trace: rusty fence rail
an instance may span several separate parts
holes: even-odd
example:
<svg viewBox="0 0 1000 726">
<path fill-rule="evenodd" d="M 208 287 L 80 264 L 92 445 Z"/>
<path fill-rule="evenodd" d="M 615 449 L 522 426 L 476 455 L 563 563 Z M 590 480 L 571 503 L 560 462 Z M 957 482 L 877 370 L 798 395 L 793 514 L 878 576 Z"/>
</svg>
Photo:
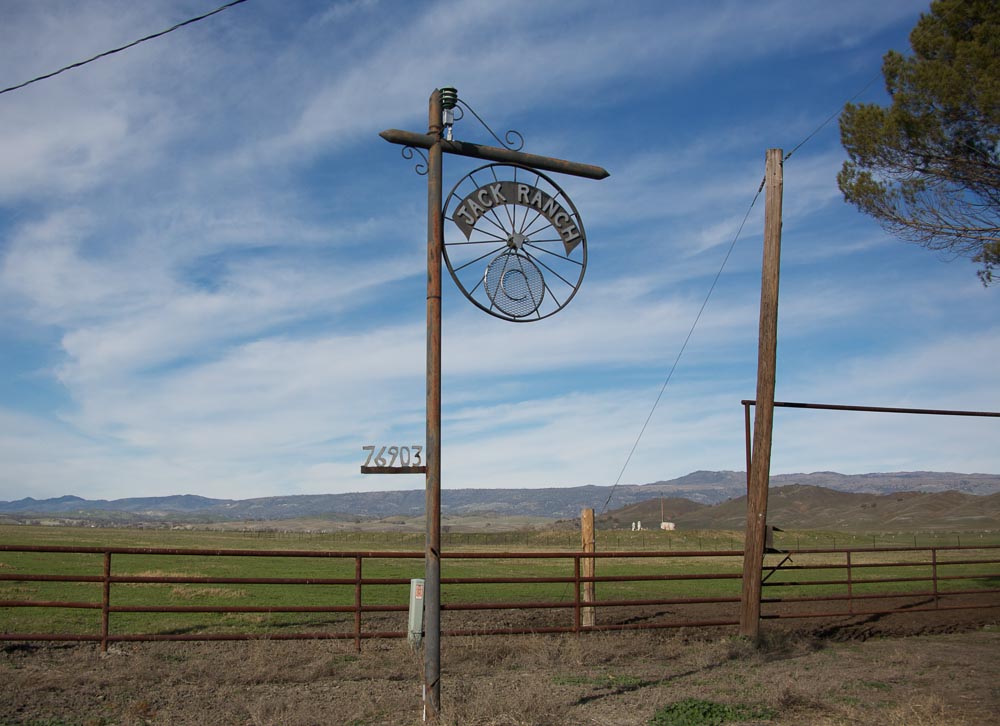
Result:
<svg viewBox="0 0 1000 726">
<path fill-rule="evenodd" d="M 109 643 L 129 641 L 270 640 L 329 639 L 352 640 L 359 651 L 363 639 L 406 637 L 406 630 L 364 629 L 364 617 L 382 613 L 406 613 L 406 597 L 387 603 L 365 603 L 365 596 L 386 587 L 409 585 L 409 577 L 365 577 L 365 561 L 422 560 L 423 552 L 395 551 L 231 550 L 0 545 L 0 551 L 35 555 L 35 572 L 0 570 L 0 587 L 10 582 L 87 583 L 101 586 L 99 601 L 0 599 L 0 641 L 95 641 L 105 651 Z M 569 566 L 564 575 L 469 576 L 441 578 L 449 591 L 493 585 L 562 586 L 562 596 L 540 600 L 481 601 L 449 595 L 442 603 L 442 612 L 507 611 L 569 612 L 570 621 L 541 617 L 520 626 L 442 629 L 444 636 L 551 633 L 738 625 L 741 550 L 705 551 L 549 552 L 443 552 L 444 561 L 515 560 L 528 571 L 532 561 L 565 560 Z M 1000 606 L 1000 545 L 795 550 L 769 554 L 764 569 L 763 618 L 818 618 Z M 352 593 L 350 605 L 228 605 L 116 604 L 117 588 L 145 584 L 176 585 L 272 585 L 291 588 L 336 587 Z M 130 555 L 209 558 L 288 558 L 353 562 L 353 577 L 245 577 L 114 573 L 115 558 Z M 292 613 L 349 617 L 350 630 L 277 631 L 273 628 L 254 632 L 114 632 L 112 616 L 130 613 L 161 614 L 259 614 Z M 20 608 L 81 609 L 100 611 L 99 632 L 8 632 L 4 615 Z M 45 555 L 101 555 L 101 574 L 54 574 L 42 571 Z M 593 558 L 600 572 L 602 561 L 645 566 L 641 573 L 583 576 L 582 560 Z M 685 559 L 698 558 L 730 566 L 728 571 L 665 572 L 663 564 Z M 644 589 L 646 597 L 608 597 L 623 586 Z M 699 580 L 709 594 L 678 597 L 678 588 L 691 588 Z M 594 607 L 603 622 L 582 626 L 581 612 Z M 584 601 L 582 584 L 596 583 L 598 599 Z M 679 617 L 681 609 L 694 616 Z"/>
<path fill-rule="evenodd" d="M 1000 607 L 1000 545 L 972 546 L 858 548 L 838 550 L 806 549 L 786 552 L 777 565 L 765 566 L 762 586 L 766 590 L 812 588 L 826 590 L 818 594 L 762 596 L 762 605 L 783 605 L 785 609 L 762 613 L 763 619 L 884 615 L 901 612 L 911 613 Z M 807 564 L 795 564 L 793 558 L 811 555 L 820 555 L 824 561 Z M 840 603 L 838 609 L 819 609 L 802 605 Z M 798 574 L 817 573 L 819 578 L 799 579 Z M 896 555 L 895 559 L 877 560 L 875 552 L 880 557 Z M 974 558 L 964 554 L 972 551 L 983 554 Z M 918 553 L 927 553 L 927 558 L 915 558 Z M 842 558 L 842 562 L 828 560 Z M 911 559 L 901 559 L 910 554 Z"/>
</svg>

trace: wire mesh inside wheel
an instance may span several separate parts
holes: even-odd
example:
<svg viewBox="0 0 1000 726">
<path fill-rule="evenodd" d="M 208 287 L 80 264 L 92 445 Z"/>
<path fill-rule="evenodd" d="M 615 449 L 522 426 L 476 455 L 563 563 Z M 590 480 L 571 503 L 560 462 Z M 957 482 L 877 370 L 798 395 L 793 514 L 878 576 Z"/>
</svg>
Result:
<svg viewBox="0 0 1000 726">
<path fill-rule="evenodd" d="M 513 318 L 519 318 L 534 314 L 538 309 L 544 297 L 545 284 L 540 270 L 528 257 L 514 250 L 507 250 L 494 258 L 487 266 L 484 277 L 484 288 L 491 302 L 500 312 Z"/>
</svg>

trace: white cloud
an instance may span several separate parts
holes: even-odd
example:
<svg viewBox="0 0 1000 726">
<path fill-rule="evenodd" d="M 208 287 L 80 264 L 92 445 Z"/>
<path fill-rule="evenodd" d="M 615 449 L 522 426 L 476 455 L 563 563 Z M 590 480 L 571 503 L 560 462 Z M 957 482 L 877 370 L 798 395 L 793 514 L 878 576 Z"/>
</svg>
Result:
<svg viewBox="0 0 1000 726">
<path fill-rule="evenodd" d="M 356 474 L 362 443 L 423 440 L 424 185 L 375 134 L 390 126 L 421 129 L 427 95 L 435 84 L 453 83 L 500 132 L 512 118 L 527 121 L 532 151 L 602 163 L 613 171 L 606 182 L 564 180 L 592 235 L 590 268 L 581 293 L 563 313 L 539 324 L 510 326 L 469 307 L 445 279 L 444 364 L 446 486 L 608 483 L 613 481 L 685 337 L 763 173 L 763 148 L 804 138 L 843 98 L 814 101 L 800 89 L 774 94 L 783 63 L 808 63 L 831 82 L 857 74 L 858 57 L 881 57 L 880 33 L 901 32 L 923 7 L 910 2 L 818 6 L 793 2 L 724 3 L 708 11 L 698 5 L 575 3 L 390 3 L 359 0 L 313 10 L 246 4 L 189 29 L 0 99 L 0 301 L 0 332 L 33 330 L 4 349 L 60 343 L 39 355 L 8 358 L 19 381 L 42 375 L 66 393 L 60 403 L 37 409 L 12 394 L 0 424 L 0 499 L 27 488 L 37 493 L 197 493 L 237 496 L 391 486 Z M 992 383 L 976 372 L 996 355 L 981 289 L 954 270 L 937 285 L 916 275 L 928 262 L 908 250 L 881 268 L 896 247 L 841 205 L 834 178 L 842 156 L 828 137 L 798 151 L 786 167 L 785 255 L 779 353 L 786 351 L 783 390 L 851 399 L 855 393 L 906 401 L 914 390 L 936 400 L 981 401 Z M 742 398 L 754 395 L 761 198 L 623 481 L 650 481 L 701 468 L 742 468 Z M 0 65 L 20 79 L 175 23 L 176 5 L 97 2 L 18 6 L 0 32 Z M 820 447 L 802 431 L 791 430 L 779 462 L 804 463 Z M 739 83 L 774 101 L 765 107 L 733 106 Z M 963 358 L 956 374 L 941 380 L 952 353 Z M 654 126 L 664 123 L 648 140 L 623 129 Z M 878 461 L 857 446 L 847 464 Z M 943 330 L 952 335 L 937 348 L 924 343 Z M 468 116 L 461 133 L 485 139 Z M 823 436 L 845 433 L 831 423 Z"/>
</svg>

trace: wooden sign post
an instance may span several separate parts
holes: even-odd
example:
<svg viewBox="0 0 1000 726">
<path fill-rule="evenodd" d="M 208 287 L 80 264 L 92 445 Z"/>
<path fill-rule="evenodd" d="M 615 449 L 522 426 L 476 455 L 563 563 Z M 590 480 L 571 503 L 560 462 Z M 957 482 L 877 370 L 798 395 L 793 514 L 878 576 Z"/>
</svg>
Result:
<svg viewBox="0 0 1000 726">
<path fill-rule="evenodd" d="M 610 174 L 602 167 L 532 154 L 510 149 L 485 146 L 451 139 L 444 131 L 445 124 L 443 91 L 447 90 L 451 109 L 459 102 L 454 88 L 433 90 L 428 105 L 428 130 L 426 134 L 394 129 L 385 130 L 379 135 L 387 141 L 404 147 L 404 158 L 411 159 L 415 150 L 427 149 L 425 173 L 428 180 L 426 332 L 426 464 L 422 467 L 406 467 L 406 473 L 421 471 L 425 474 L 426 531 L 424 604 L 425 614 L 423 690 L 425 711 L 424 720 L 436 720 L 440 713 L 441 561 L 441 394 L 442 257 L 444 253 L 443 168 L 443 153 L 516 165 L 539 174 L 534 170 L 544 170 L 591 179 L 604 179 Z M 577 229 L 558 223 L 556 229 L 567 243 Z M 388 471 L 369 470 L 369 473 L 404 473 L 399 467 Z M 516 242 L 527 241 L 520 233 Z M 563 217 L 552 211 L 553 216 Z"/>
</svg>

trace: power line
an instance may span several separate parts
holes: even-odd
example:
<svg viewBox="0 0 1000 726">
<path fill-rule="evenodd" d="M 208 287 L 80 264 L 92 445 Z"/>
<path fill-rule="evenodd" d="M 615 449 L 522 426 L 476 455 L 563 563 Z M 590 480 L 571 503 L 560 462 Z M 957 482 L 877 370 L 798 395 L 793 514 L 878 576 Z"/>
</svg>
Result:
<svg viewBox="0 0 1000 726">
<path fill-rule="evenodd" d="M 667 385 L 670 381 L 708 303 L 710 298 L 733 251 L 752 210 L 764 187 L 765 180 L 763 178 L 759 187 L 749 206 L 743 219 L 730 245 L 719 269 L 684 341 L 643 425 L 609 494 L 600 513 L 605 512 L 644 433 L 660 401 Z"/>
<path fill-rule="evenodd" d="M 605 512 L 656 409 L 668 384 L 672 377 L 728 261 L 756 202 L 765 186 L 765 181 L 763 177 L 757 191 L 753 198 L 704 300 L 656 398 L 647 417 L 601 510 L 601 515 Z M 790 157 L 842 113 L 844 103 L 785 155 L 782 161 L 787 161 Z M 880 70 L 856 93 L 847 100 L 844 104 L 852 102 L 866 91 L 882 75 Z"/>
<path fill-rule="evenodd" d="M 125 50 L 147 41 L 161 37 L 185 26 L 195 23 L 222 12 L 229 8 L 247 1 L 248 0 L 234 0 L 212 11 L 177 24 L 167 29 L 139 39 L 117 48 L 104 52 L 85 60 L 77 62 L 50 73 L 37 77 L 14 86 L 0 90 L 0 94 L 18 90 L 34 83 L 51 78 L 69 70 L 74 69 L 111 55 Z"/>
<path fill-rule="evenodd" d="M 863 87 L 829 116 L 815 129 L 803 139 L 790 151 L 785 155 L 783 160 L 786 161 L 800 148 L 813 138 L 820 131 L 835 118 L 839 117 L 843 110 L 843 106 L 852 102 L 866 91 L 878 78 L 882 73 L 880 69 Z"/>
</svg>

